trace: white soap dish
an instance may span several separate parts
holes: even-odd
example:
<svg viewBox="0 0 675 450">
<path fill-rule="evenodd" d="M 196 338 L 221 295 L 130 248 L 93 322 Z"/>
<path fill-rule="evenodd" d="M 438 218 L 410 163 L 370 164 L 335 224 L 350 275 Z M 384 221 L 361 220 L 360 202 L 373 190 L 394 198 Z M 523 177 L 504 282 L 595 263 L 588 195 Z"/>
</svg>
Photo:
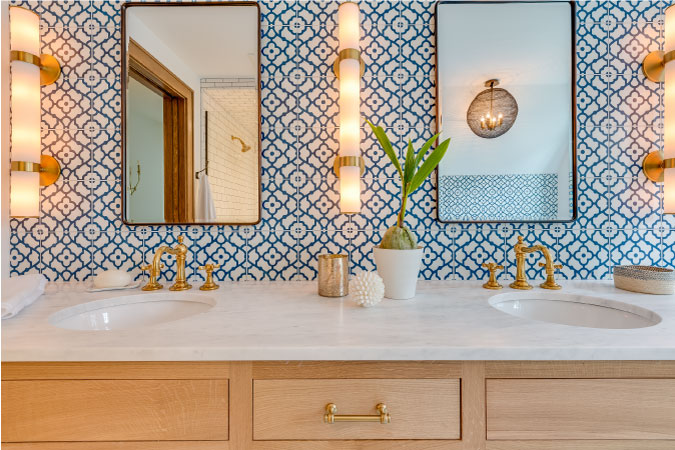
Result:
<svg viewBox="0 0 675 450">
<path fill-rule="evenodd" d="M 96 288 L 92 287 L 87 289 L 86 291 L 89 292 L 98 292 L 116 290 L 120 290 L 133 289 L 139 287 L 141 283 L 141 281 L 135 281 L 125 286 L 112 287 L 100 288 Z"/>
<path fill-rule="evenodd" d="M 620 289 L 636 292 L 650 294 L 671 294 L 675 293 L 675 270 L 661 267 L 628 265 L 630 266 L 615 266 L 613 270 L 614 286 Z"/>
</svg>

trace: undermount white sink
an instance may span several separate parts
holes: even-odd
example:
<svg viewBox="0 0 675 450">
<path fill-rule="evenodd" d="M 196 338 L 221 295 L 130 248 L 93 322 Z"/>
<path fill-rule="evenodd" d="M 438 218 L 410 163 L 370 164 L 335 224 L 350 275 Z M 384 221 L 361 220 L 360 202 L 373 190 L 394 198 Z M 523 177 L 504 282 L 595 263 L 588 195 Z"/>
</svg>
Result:
<svg viewBox="0 0 675 450">
<path fill-rule="evenodd" d="M 650 310 L 626 303 L 599 297 L 560 293 L 526 292 L 503 293 L 492 297 L 488 300 L 491 306 L 505 313 L 522 318 L 559 324 L 593 328 L 618 329 L 624 329 L 643 328 L 653 326 L 661 322 L 661 317 Z"/>
<path fill-rule="evenodd" d="M 60 310 L 49 317 L 49 323 L 54 326 L 71 330 L 112 330 L 133 328 L 169 322 L 187 317 L 207 311 L 215 305 L 215 300 L 208 296 L 168 292 L 123 296 L 93 301 Z"/>
</svg>

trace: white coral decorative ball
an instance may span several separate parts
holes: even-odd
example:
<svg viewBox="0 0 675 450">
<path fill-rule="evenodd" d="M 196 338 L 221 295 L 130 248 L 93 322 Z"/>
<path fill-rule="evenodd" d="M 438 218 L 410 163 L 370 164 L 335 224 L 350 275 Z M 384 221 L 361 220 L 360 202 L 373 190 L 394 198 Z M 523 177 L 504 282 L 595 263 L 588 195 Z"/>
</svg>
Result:
<svg viewBox="0 0 675 450">
<path fill-rule="evenodd" d="M 365 307 L 370 307 L 375 305 L 381 301 L 384 296 L 384 284 L 382 278 L 375 272 L 362 272 L 352 278 L 349 288 L 352 299 L 359 305 Z"/>
</svg>

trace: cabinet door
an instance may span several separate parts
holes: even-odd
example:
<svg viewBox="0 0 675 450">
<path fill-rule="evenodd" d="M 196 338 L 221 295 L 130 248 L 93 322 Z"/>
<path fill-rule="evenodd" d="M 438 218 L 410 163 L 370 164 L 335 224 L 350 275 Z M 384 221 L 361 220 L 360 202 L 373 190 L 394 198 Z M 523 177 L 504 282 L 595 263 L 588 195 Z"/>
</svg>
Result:
<svg viewBox="0 0 675 450">
<path fill-rule="evenodd" d="M 488 379 L 486 383 L 487 397 L 487 439 L 492 440 L 585 440 L 666 440 L 675 439 L 675 379 Z"/>
<path fill-rule="evenodd" d="M 458 379 L 305 379 L 283 380 L 254 380 L 254 413 L 253 432 L 255 440 L 328 440 L 341 439 L 362 440 L 369 439 L 384 440 L 427 439 L 452 440 L 460 438 L 460 388 Z M 326 404 L 336 404 L 338 415 L 377 415 L 376 404 L 384 403 L 392 421 L 385 424 L 375 421 L 366 423 L 359 421 L 325 423 Z"/>
<path fill-rule="evenodd" d="M 188 380 L 50 380 L 2 381 L 2 442 L 88 441 L 141 441 L 160 440 L 189 441 L 228 440 L 228 380 Z"/>
</svg>

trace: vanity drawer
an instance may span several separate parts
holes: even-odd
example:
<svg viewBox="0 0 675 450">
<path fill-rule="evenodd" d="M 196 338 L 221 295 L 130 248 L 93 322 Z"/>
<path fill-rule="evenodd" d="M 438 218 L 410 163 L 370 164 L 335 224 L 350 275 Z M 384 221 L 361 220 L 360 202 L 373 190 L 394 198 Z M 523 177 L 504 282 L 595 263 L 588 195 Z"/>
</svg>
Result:
<svg viewBox="0 0 675 450">
<path fill-rule="evenodd" d="M 254 380 L 253 392 L 254 402 L 253 407 L 254 415 L 253 430 L 254 440 L 327 440 L 346 439 L 353 440 L 376 439 L 460 439 L 460 384 L 458 379 L 309 379 L 275 380 Z M 337 422 L 330 424 L 324 422 L 326 404 L 336 404 L 338 415 L 377 415 L 376 404 L 384 403 L 391 418 L 391 423 L 383 424 L 378 421 L 370 422 Z"/>
<path fill-rule="evenodd" d="M 205 440 L 228 440 L 228 380 L 31 380 L 27 381 L 2 381 L 2 442 L 82 441 Z"/>
<path fill-rule="evenodd" d="M 487 436 L 488 440 L 571 439 L 659 439 L 664 440 L 675 439 L 675 379 L 487 379 L 486 384 L 487 406 Z"/>
</svg>

